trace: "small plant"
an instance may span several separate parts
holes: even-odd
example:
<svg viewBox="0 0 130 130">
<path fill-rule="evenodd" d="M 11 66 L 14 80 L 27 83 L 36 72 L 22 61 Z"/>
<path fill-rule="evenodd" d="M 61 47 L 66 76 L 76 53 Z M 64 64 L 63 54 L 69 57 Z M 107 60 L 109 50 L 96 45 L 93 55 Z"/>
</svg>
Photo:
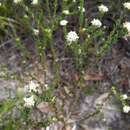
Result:
<svg viewBox="0 0 130 130">
<path fill-rule="evenodd" d="M 127 96 L 127 94 L 122 94 L 117 91 L 115 86 L 113 86 L 112 89 L 112 91 L 116 97 L 121 103 L 123 107 L 123 112 L 125 113 L 129 113 L 130 111 L 130 106 L 128 105 L 128 101 L 130 98 L 130 97 Z"/>
<path fill-rule="evenodd" d="M 1 103 L 0 106 L 0 121 L 3 126 L 5 130 L 27 130 L 32 129 L 37 127 L 40 128 L 45 127 L 59 120 L 53 112 L 52 116 L 48 117 L 47 115 L 49 112 L 42 113 L 38 108 L 39 104 L 43 103 L 42 109 L 45 110 L 46 108 L 53 107 L 53 110 L 55 109 L 56 97 L 54 94 L 57 88 L 64 86 L 65 82 L 64 74 L 70 76 L 74 83 L 73 87 L 77 88 L 82 86 L 79 80 L 82 79 L 81 72 L 85 70 L 90 67 L 96 66 L 102 59 L 111 49 L 113 45 L 117 43 L 120 38 L 123 38 L 127 40 L 127 36 L 130 36 L 130 24 L 129 20 L 124 20 L 123 12 L 128 12 L 130 9 L 130 2 L 120 3 L 123 9 L 122 14 L 117 17 L 113 17 L 112 22 L 110 28 L 105 22 L 105 16 L 113 14 L 113 6 L 107 6 L 102 3 L 96 7 L 97 9 L 96 16 L 92 17 L 87 16 L 91 11 L 86 9 L 86 2 L 83 0 L 29 0 L 4 0 L 0 2 L 0 38 L 1 42 L 0 44 L 0 48 L 5 46 L 4 41 L 11 39 L 17 50 L 23 58 L 22 60 L 26 62 L 28 60 L 29 62 L 27 68 L 31 63 L 37 61 L 43 67 L 42 69 L 45 73 L 50 66 L 52 72 L 49 76 L 55 76 L 51 80 L 49 84 L 43 84 L 36 80 L 32 76 L 30 81 L 22 80 L 17 75 L 14 75 L 14 79 L 21 81 L 22 86 L 15 99 L 10 99 Z M 130 107 L 128 104 L 128 100 L 130 99 L 127 95 L 123 95 L 118 92 L 113 85 L 112 91 L 115 95 L 121 102 L 123 106 L 123 112 L 127 113 L 130 111 Z M 72 64 L 71 68 L 74 68 L 74 72 L 78 72 L 79 75 L 73 79 L 69 74 L 71 73 L 71 69 L 69 73 L 67 71 L 68 68 L 64 65 L 71 62 Z M 85 94 L 90 95 L 94 93 L 97 89 L 97 86 L 94 84 L 86 89 Z M 13 108 L 17 108 L 20 113 L 20 117 L 16 121 L 11 117 Z M 40 121 L 38 120 L 33 120 L 31 117 L 34 112 L 39 112 L 42 117 Z M 3 79 L 11 79 L 5 66 L 3 69 Z M 8 120 L 5 123 L 4 121 L 7 115 Z M 31 54 L 35 55 L 34 60 Z M 28 82 L 28 84 L 24 86 L 25 82 Z M 70 88 L 72 83 L 68 83 Z M 47 73 L 44 80 L 47 78 Z M 69 82 L 68 78 L 66 82 Z M 50 65 L 49 67 L 48 62 Z"/>
</svg>

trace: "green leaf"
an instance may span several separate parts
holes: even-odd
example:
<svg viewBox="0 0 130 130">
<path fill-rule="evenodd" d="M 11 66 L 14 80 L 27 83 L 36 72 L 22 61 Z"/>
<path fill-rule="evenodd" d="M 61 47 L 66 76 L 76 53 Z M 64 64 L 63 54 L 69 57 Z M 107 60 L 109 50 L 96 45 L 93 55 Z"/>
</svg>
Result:
<svg viewBox="0 0 130 130">
<path fill-rule="evenodd" d="M 15 127 L 14 129 L 12 120 L 10 120 L 5 129 L 6 130 L 15 130 Z"/>
<path fill-rule="evenodd" d="M 3 102 L 3 104 L 1 104 L 0 109 L 0 120 L 1 120 L 4 114 L 12 110 L 13 107 L 14 109 L 15 104 L 15 100 L 11 99 L 13 100 L 8 100 Z"/>
</svg>

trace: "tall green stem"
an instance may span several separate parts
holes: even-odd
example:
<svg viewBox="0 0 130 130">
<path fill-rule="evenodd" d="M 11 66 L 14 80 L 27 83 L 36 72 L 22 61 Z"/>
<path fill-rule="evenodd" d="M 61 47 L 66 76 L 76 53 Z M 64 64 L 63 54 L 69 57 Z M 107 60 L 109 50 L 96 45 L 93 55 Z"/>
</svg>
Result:
<svg viewBox="0 0 130 130">
<path fill-rule="evenodd" d="M 80 28 L 82 28 L 84 20 L 84 10 L 83 12 L 84 6 L 84 0 L 80 0 Z"/>
</svg>

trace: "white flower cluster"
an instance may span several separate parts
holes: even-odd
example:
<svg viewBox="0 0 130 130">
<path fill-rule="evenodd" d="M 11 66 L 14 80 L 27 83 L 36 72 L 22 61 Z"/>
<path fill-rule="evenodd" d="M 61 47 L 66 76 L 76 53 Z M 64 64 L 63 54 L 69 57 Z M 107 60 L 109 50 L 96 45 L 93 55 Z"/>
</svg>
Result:
<svg viewBox="0 0 130 130">
<path fill-rule="evenodd" d="M 29 97 L 25 97 L 24 100 L 25 104 L 24 105 L 25 107 L 30 108 L 33 106 L 34 106 L 35 102 L 34 100 L 34 96 L 33 95 Z"/>
<path fill-rule="evenodd" d="M 99 28 L 100 26 L 101 28 L 102 24 L 100 20 L 98 19 L 93 19 L 91 22 L 92 25 Z"/>
<path fill-rule="evenodd" d="M 123 100 L 129 99 L 128 98 L 127 94 L 124 94 L 121 96 Z"/>
<path fill-rule="evenodd" d="M 79 37 L 76 32 L 72 31 L 71 31 L 67 34 L 66 39 L 69 45 L 74 42 L 76 42 L 79 38 Z M 102 22 L 98 19 L 96 19 L 94 18 L 91 22 L 92 26 L 94 26 L 98 28 L 100 28 L 102 26 Z M 104 13 L 109 11 L 108 7 L 102 4 L 102 6 L 101 4 L 98 8 L 100 12 L 104 12 Z M 61 21 L 60 24 L 62 26 L 64 26 L 69 22 L 65 21 Z M 83 12 L 85 12 L 85 8 L 80 9 L 82 8 L 80 6 L 77 8 Z M 67 15 L 69 14 L 69 10 L 64 10 L 63 13 Z"/>
<path fill-rule="evenodd" d="M 79 5 L 78 8 L 80 11 L 84 13 L 85 12 L 85 8 L 83 7 L 82 9 Z"/>
<path fill-rule="evenodd" d="M 14 0 L 14 4 L 15 2 L 16 4 L 22 2 L 22 0 Z"/>
<path fill-rule="evenodd" d="M 38 35 L 39 34 L 39 30 L 34 28 L 33 31 L 35 35 Z"/>
<path fill-rule="evenodd" d="M 39 84 L 34 81 L 30 81 L 29 84 L 25 85 L 25 91 L 32 92 L 38 92 L 38 90 Z"/>
<path fill-rule="evenodd" d="M 107 12 L 108 12 L 108 7 L 102 4 L 103 5 L 98 6 L 99 11 L 104 13 Z"/>
<path fill-rule="evenodd" d="M 63 14 L 68 15 L 70 14 L 69 10 L 63 10 Z"/>
<path fill-rule="evenodd" d="M 130 22 L 127 21 L 123 23 L 123 27 L 127 29 L 128 33 L 129 36 L 130 34 Z M 122 5 L 129 10 L 130 10 L 130 2 L 126 2 Z"/>
<path fill-rule="evenodd" d="M 126 105 L 124 105 L 123 108 L 123 112 L 125 113 L 129 113 L 130 111 L 130 106 Z M 122 96 L 121 94 L 121 98 L 124 100 L 127 100 L 128 98 L 127 94 L 123 94 Z"/>
<path fill-rule="evenodd" d="M 130 22 L 126 21 L 127 22 L 123 23 L 123 27 L 127 29 L 127 30 L 130 35 Z"/>
<path fill-rule="evenodd" d="M 61 26 L 66 26 L 68 23 L 68 21 L 66 20 L 61 20 L 60 23 Z"/>
<path fill-rule="evenodd" d="M 29 84 L 25 85 L 24 90 L 25 88 L 25 92 L 30 92 L 28 93 L 34 92 L 38 92 L 38 90 L 39 84 L 33 81 L 30 81 Z M 34 100 L 34 96 L 33 95 L 29 97 L 25 97 L 24 100 L 25 103 L 24 106 L 29 108 L 33 106 L 34 106 L 35 102 Z"/>
<path fill-rule="evenodd" d="M 34 5 L 38 4 L 38 0 L 33 0 L 32 3 Z"/>
<path fill-rule="evenodd" d="M 124 5 L 124 7 L 130 10 L 130 2 L 126 2 L 122 5 Z"/>
<path fill-rule="evenodd" d="M 125 113 L 129 113 L 130 111 L 130 106 L 126 105 L 123 107 L 123 112 Z"/>
<path fill-rule="evenodd" d="M 78 42 L 76 41 L 80 38 L 79 37 L 75 31 L 71 31 L 67 34 L 66 39 L 69 45 L 74 42 Z"/>
<path fill-rule="evenodd" d="M 38 0 L 33 0 L 32 3 L 34 5 L 38 4 Z M 14 0 L 14 4 L 15 2 L 16 4 L 22 2 L 22 0 Z"/>
</svg>

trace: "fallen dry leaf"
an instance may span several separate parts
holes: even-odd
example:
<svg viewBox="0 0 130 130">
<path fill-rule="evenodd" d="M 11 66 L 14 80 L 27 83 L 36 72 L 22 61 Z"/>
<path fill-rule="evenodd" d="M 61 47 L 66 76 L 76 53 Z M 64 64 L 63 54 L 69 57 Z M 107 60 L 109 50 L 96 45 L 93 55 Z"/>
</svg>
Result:
<svg viewBox="0 0 130 130">
<path fill-rule="evenodd" d="M 99 74 L 95 73 L 96 74 L 86 74 L 84 77 L 84 79 L 88 81 L 92 80 L 93 81 L 99 80 L 103 80 L 107 77 L 103 74 Z"/>
</svg>

